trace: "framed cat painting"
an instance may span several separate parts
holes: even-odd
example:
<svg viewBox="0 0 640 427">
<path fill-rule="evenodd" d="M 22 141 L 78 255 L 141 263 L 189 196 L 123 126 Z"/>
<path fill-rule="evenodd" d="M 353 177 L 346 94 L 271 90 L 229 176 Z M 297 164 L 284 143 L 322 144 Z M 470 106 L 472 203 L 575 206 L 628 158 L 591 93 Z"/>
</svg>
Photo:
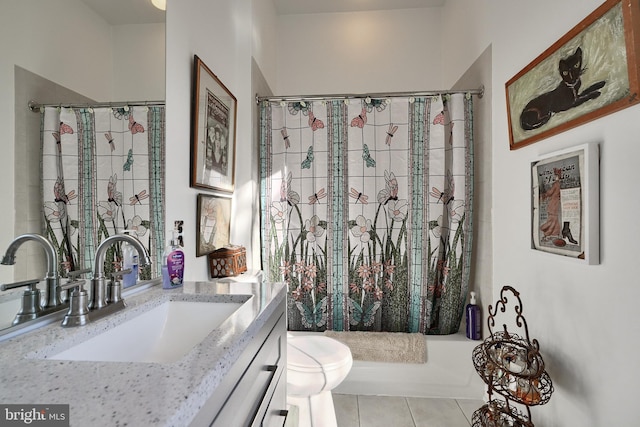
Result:
<svg viewBox="0 0 640 427">
<path fill-rule="evenodd" d="M 514 150 L 640 102 L 639 91 L 640 68 L 638 62 L 640 55 L 640 2 L 636 0 L 608 0 L 506 83 L 506 90 L 510 143 L 510 149 Z"/>
</svg>

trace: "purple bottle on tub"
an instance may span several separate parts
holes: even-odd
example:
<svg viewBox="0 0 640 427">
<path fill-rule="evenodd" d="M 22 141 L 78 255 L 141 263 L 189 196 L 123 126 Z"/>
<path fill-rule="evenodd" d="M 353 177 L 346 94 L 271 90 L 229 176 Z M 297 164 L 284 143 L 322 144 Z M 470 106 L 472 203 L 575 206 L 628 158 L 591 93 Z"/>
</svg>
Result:
<svg viewBox="0 0 640 427">
<path fill-rule="evenodd" d="M 466 307 L 466 337 L 473 340 L 481 340 L 481 314 L 480 307 L 476 303 L 476 299 L 475 292 L 470 292 L 470 303 Z"/>
</svg>

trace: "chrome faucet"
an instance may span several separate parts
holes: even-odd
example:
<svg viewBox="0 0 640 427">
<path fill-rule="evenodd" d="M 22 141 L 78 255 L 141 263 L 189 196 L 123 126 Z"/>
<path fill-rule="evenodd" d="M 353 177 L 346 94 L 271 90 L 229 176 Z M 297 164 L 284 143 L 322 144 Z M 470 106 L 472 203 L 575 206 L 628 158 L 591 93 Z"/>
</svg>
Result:
<svg viewBox="0 0 640 427">
<path fill-rule="evenodd" d="M 93 276 L 91 280 L 91 292 L 90 299 L 83 286 L 85 281 L 76 278 L 91 271 L 92 270 L 79 270 L 68 274 L 70 281 L 61 286 L 70 292 L 69 310 L 62 323 L 63 327 L 81 326 L 115 312 L 125 307 L 124 299 L 121 298 L 118 277 L 131 272 L 131 269 L 122 270 L 112 274 L 112 283 L 107 287 L 104 271 L 104 263 L 107 249 L 116 241 L 123 241 L 129 243 L 139 252 L 139 265 L 145 266 L 151 263 L 149 254 L 139 240 L 129 235 L 119 234 L 108 237 L 102 241 L 96 250 L 93 272 Z M 109 294 L 107 299 L 107 290 Z"/>
<path fill-rule="evenodd" d="M 38 243 L 44 248 L 47 259 L 47 272 L 45 278 L 47 292 L 45 305 L 41 308 L 46 313 L 66 304 L 61 302 L 60 296 L 61 292 L 59 285 L 59 276 L 57 272 L 58 259 L 56 251 L 52 243 L 39 234 L 24 234 L 15 238 L 10 244 L 0 263 L 4 265 L 15 265 L 15 256 L 18 249 L 25 241 L 34 241 Z"/>
<path fill-rule="evenodd" d="M 13 320 L 12 325 L 17 325 L 37 318 L 43 315 L 41 304 L 41 294 L 37 286 L 41 279 L 33 279 L 31 280 L 17 282 L 10 284 L 3 284 L 0 286 L 0 290 L 3 291 L 20 287 L 28 287 L 23 293 L 21 299 L 21 306 Z"/>
<path fill-rule="evenodd" d="M 91 282 L 91 300 L 89 303 L 89 310 L 99 310 L 105 308 L 107 305 L 106 292 L 107 288 L 106 283 L 106 278 L 104 272 L 104 262 L 107 250 L 115 241 L 122 241 L 131 244 L 137 251 L 139 255 L 139 265 L 144 266 L 150 264 L 151 262 L 148 252 L 138 239 L 126 234 L 118 234 L 109 237 L 101 242 L 96 251 L 93 275 Z"/>
</svg>

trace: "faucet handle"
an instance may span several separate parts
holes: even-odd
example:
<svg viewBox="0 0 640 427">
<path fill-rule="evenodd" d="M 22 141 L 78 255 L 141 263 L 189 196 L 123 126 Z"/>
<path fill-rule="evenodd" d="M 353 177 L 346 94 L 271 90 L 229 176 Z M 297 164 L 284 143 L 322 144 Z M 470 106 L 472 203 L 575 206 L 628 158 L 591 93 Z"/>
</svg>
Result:
<svg viewBox="0 0 640 427">
<path fill-rule="evenodd" d="M 79 288 L 79 292 L 83 292 L 84 290 L 83 285 L 85 284 L 85 280 L 83 279 L 80 279 L 76 280 L 72 280 L 68 281 L 65 283 L 60 285 L 61 290 L 69 290 L 75 288 Z"/>
<path fill-rule="evenodd" d="M 124 269 L 117 271 L 112 272 L 111 275 L 112 280 L 117 280 L 123 276 L 132 272 L 132 269 L 130 268 L 126 268 L 128 269 Z"/>
<path fill-rule="evenodd" d="M 36 290 L 35 287 L 41 280 L 42 279 L 29 279 L 31 280 L 27 280 L 8 284 L 4 284 L 0 285 L 0 290 L 3 291 L 25 286 L 29 287 L 28 291 L 32 291 Z"/>
<path fill-rule="evenodd" d="M 62 285 L 58 285 L 58 292 L 60 296 L 60 299 L 63 304 L 68 304 L 70 296 L 70 291 L 66 294 L 62 294 L 62 291 L 71 289 L 80 286 L 79 291 L 85 291 L 81 286 L 85 283 L 77 284 L 69 286 L 69 282 L 70 283 L 77 280 L 80 276 L 91 272 L 91 269 L 83 269 L 79 270 L 75 270 L 67 272 L 67 280 L 66 287 Z"/>
<path fill-rule="evenodd" d="M 87 274 L 92 272 L 93 271 L 89 268 L 85 269 L 69 271 L 67 274 L 67 278 L 72 279 L 72 280 L 77 278 L 82 275 Z"/>
</svg>

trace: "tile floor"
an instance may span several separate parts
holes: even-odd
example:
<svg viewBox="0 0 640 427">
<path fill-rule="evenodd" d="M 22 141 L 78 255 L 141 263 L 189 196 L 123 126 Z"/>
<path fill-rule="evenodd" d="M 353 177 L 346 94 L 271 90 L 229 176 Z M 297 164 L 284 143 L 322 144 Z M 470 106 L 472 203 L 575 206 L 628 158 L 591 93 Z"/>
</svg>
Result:
<svg viewBox="0 0 640 427">
<path fill-rule="evenodd" d="M 461 427 L 470 426 L 473 412 L 485 403 L 481 400 L 459 400 L 451 399 L 375 396 L 338 394 L 333 393 L 333 397 L 338 427 Z"/>
</svg>

